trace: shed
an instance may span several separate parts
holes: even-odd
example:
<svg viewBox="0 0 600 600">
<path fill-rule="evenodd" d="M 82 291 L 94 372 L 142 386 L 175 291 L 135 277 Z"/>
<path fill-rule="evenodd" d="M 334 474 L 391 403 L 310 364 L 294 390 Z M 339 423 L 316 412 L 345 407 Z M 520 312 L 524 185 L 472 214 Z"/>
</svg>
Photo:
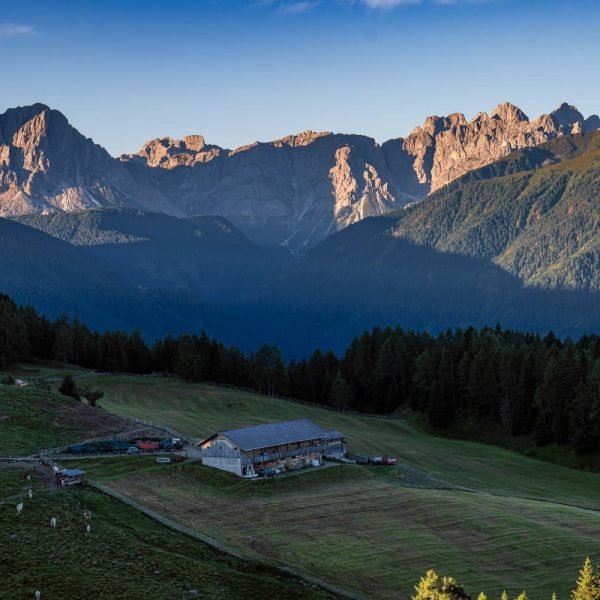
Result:
<svg viewBox="0 0 600 600">
<path fill-rule="evenodd" d="M 85 471 L 78 469 L 63 469 L 58 472 L 57 476 L 60 481 L 62 486 L 83 485 L 85 477 Z"/>
</svg>

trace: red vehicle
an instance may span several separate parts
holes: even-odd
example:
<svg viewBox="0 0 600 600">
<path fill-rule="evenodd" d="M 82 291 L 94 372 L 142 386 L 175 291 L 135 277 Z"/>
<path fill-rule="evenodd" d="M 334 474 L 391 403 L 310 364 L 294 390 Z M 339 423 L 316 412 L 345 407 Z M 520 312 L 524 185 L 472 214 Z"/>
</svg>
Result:
<svg viewBox="0 0 600 600">
<path fill-rule="evenodd" d="M 382 456 L 374 456 L 369 459 L 369 461 L 372 465 L 383 466 L 391 466 L 396 464 L 396 459 Z"/>
<path fill-rule="evenodd" d="M 158 450 L 159 448 L 159 442 L 153 441 L 143 441 L 138 443 L 138 448 L 141 450 Z"/>
</svg>

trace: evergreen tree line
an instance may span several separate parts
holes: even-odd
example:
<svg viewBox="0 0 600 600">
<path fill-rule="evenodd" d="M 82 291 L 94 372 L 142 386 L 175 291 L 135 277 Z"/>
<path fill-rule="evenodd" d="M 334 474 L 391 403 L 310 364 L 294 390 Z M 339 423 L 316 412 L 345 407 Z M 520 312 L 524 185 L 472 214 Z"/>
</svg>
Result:
<svg viewBox="0 0 600 600">
<path fill-rule="evenodd" d="M 459 420 L 497 423 L 514 437 L 532 433 L 537 445 L 570 444 L 579 452 L 589 452 L 600 449 L 600 336 L 584 336 L 576 342 L 568 339 L 562 341 L 550 332 L 546 337 L 499 328 L 461 329 L 434 336 L 424 332 L 405 331 L 401 328 L 376 328 L 355 338 L 342 357 L 316 349 L 308 359 L 285 363 L 277 346 L 266 345 L 248 355 L 208 337 L 205 333 L 162 338 L 149 345 L 139 332 L 92 332 L 80 322 L 63 317 L 50 321 L 29 307 L 18 307 L 9 297 L 0 295 L 0 367 L 34 358 L 66 362 L 101 371 L 139 373 L 169 372 L 191 382 L 208 381 L 253 389 L 264 394 L 285 396 L 347 410 L 384 414 L 410 409 L 424 413 L 433 427 L 444 428 Z"/>
<path fill-rule="evenodd" d="M 441 577 L 433 570 L 428 570 L 415 587 L 415 593 L 410 600 L 471 600 L 472 596 L 452 577 L 448 576 Z M 571 593 L 571 600 L 600 600 L 600 567 L 594 569 L 591 560 L 587 557 L 579 574 L 575 587 Z M 523 591 L 517 596 L 516 600 L 528 600 L 527 592 Z M 477 596 L 477 600 L 488 600 L 487 595 L 482 592 Z M 500 600 L 510 600 L 505 590 L 501 595 Z M 557 600 L 556 594 L 552 594 L 551 600 Z"/>
</svg>

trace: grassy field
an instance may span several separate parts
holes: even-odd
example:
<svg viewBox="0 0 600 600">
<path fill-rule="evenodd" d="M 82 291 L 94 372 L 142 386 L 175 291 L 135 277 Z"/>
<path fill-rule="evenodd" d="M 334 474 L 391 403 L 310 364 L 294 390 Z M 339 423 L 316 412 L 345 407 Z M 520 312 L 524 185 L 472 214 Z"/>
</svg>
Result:
<svg viewBox="0 0 600 600">
<path fill-rule="evenodd" d="M 99 435 L 106 435 L 127 429 L 127 424 L 121 419 L 98 408 L 93 408 L 54 392 L 48 392 L 31 387 L 22 388 L 0 384 L 0 455 L 36 453 L 39 449 L 71 443 Z"/>
<path fill-rule="evenodd" d="M 25 480 L 26 470 L 0 467 L 0 543 L 2 550 L 0 565 L 0 600 L 32 599 L 36 590 L 41 590 L 43 600 L 90 598 L 101 600 L 124 598 L 135 600 L 172 600 L 198 597 L 233 600 L 263 598 L 324 600 L 331 597 L 291 579 L 216 553 L 196 541 L 163 527 L 120 502 L 89 490 L 52 491 L 38 471 L 31 470 L 32 482 Z M 92 511 L 91 533 L 87 534 L 83 511 Z M 25 508 L 21 515 L 16 515 L 15 504 L 25 501 Z M 49 523 L 52 516 L 57 516 L 57 529 L 51 529 Z M 27 499 L 25 491 L 31 486 L 34 491 L 32 500 Z"/>
<path fill-rule="evenodd" d="M 111 459 L 87 464 L 93 474 L 118 490 L 170 516 L 247 553 L 290 564 L 299 569 L 374 598 L 408 597 L 416 580 L 428 567 L 454 576 L 474 593 L 482 589 L 495 598 L 505 587 L 511 595 L 527 588 L 531 598 L 549 598 L 553 591 L 566 600 L 585 555 L 600 560 L 600 475 L 538 461 L 495 447 L 427 435 L 403 421 L 340 414 L 310 406 L 214 387 L 184 384 L 175 380 L 139 378 L 100 378 L 96 384 L 108 394 L 100 403 L 115 414 L 160 420 L 197 439 L 220 429 L 268 421 L 307 417 L 324 426 L 343 430 L 353 451 L 396 455 L 400 466 L 391 469 L 339 466 L 272 481 L 248 482 L 194 463 L 160 468 L 141 462 Z"/>
</svg>

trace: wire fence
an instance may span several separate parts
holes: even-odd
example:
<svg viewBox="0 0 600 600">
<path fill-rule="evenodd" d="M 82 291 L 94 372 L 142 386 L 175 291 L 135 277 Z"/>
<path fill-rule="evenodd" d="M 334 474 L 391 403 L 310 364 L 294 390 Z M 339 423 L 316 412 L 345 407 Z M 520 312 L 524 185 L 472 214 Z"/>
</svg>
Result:
<svg viewBox="0 0 600 600">
<path fill-rule="evenodd" d="M 298 579 L 310 585 L 315 586 L 341 597 L 353 600 L 365 600 L 364 596 L 344 590 L 338 587 L 316 578 L 300 573 L 289 567 L 280 565 L 267 560 L 248 555 L 243 552 L 229 547 L 195 530 L 174 521 L 139 503 L 95 480 L 87 480 L 87 484 L 101 492 L 132 507 L 157 522 L 173 530 L 199 541 L 220 552 L 235 558 L 273 569 L 278 572 Z"/>
</svg>

